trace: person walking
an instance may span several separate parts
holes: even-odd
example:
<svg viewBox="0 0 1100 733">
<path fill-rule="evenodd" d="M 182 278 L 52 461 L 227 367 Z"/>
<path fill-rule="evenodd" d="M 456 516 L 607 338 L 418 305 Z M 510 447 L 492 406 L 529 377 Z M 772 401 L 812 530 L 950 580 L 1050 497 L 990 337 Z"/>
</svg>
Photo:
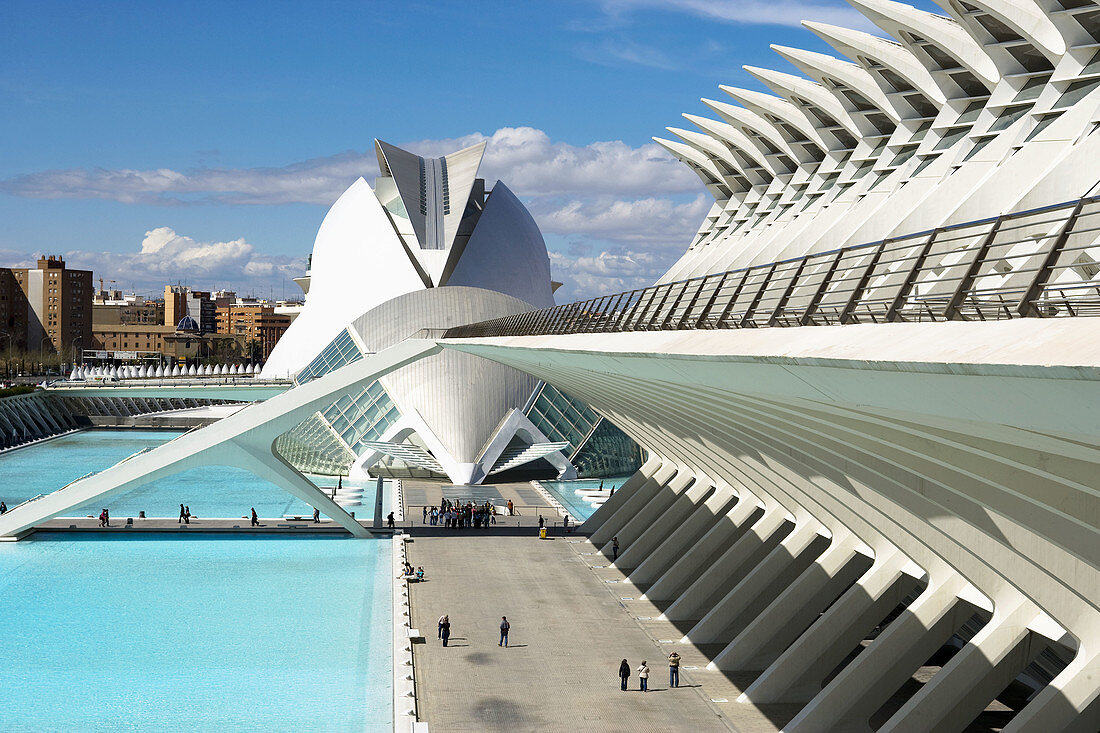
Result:
<svg viewBox="0 0 1100 733">
<path fill-rule="evenodd" d="M 644 659 L 638 669 L 638 672 L 640 680 L 640 691 L 647 692 L 647 686 L 650 670 L 645 660 Z"/>
<path fill-rule="evenodd" d="M 251 526 L 255 527 L 259 525 L 258 516 L 254 507 L 251 510 Z"/>
<path fill-rule="evenodd" d="M 514 506 L 513 502 L 510 498 L 507 503 L 508 516 L 514 516 Z"/>
<path fill-rule="evenodd" d="M 538 521 L 538 525 L 540 530 L 544 528 L 545 524 L 545 522 L 544 517 L 540 514 L 539 513 Z"/>
<path fill-rule="evenodd" d="M 183 523 L 185 518 L 184 507 L 184 506 L 181 502 L 180 507 L 180 512 L 179 516 L 178 523 L 179 524 Z"/>
<path fill-rule="evenodd" d="M 184 506 L 184 524 L 188 524 L 191 517 L 191 512 L 190 514 L 189 506 Z"/>
<path fill-rule="evenodd" d="M 394 529 L 395 525 L 394 513 L 391 511 L 387 517 L 388 528 Z"/>
<path fill-rule="evenodd" d="M 680 655 L 674 651 L 668 657 L 669 664 L 670 682 L 670 688 L 677 688 L 679 685 L 679 677 Z"/>
<path fill-rule="evenodd" d="M 506 616 L 503 616 L 500 624 L 500 640 L 497 645 L 507 648 L 508 644 L 508 637 L 510 626 L 510 624 Z"/>
<path fill-rule="evenodd" d="M 438 638 L 442 639 L 443 633 L 443 627 L 444 623 L 447 619 L 447 615 L 442 615 L 438 621 Z"/>
<path fill-rule="evenodd" d="M 449 616 L 445 615 L 443 618 L 442 627 L 442 632 L 441 636 L 442 640 L 442 645 L 447 648 L 450 635 L 450 625 Z"/>
<path fill-rule="evenodd" d="M 319 509 L 315 507 L 313 513 L 313 523 L 319 523 L 320 519 L 320 514 Z"/>
<path fill-rule="evenodd" d="M 621 683 L 621 690 L 627 691 L 628 687 L 628 679 L 630 675 L 631 669 L 627 659 L 623 659 L 619 668 L 619 675 Z"/>
<path fill-rule="evenodd" d="M 422 510 L 422 523 L 427 525 L 428 521 L 428 508 L 426 504 Z"/>
<path fill-rule="evenodd" d="M 619 544 L 617 536 L 613 538 L 612 543 L 613 557 L 613 561 L 616 561 L 619 550 Z"/>
</svg>

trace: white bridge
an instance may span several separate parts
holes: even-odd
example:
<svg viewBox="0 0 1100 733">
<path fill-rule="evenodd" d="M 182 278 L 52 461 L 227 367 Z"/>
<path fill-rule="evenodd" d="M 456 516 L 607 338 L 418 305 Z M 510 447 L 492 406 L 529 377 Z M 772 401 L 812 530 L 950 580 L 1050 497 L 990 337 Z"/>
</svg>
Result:
<svg viewBox="0 0 1100 733">
<path fill-rule="evenodd" d="M 336 503 L 273 450 L 274 439 L 300 423 L 319 409 L 326 407 L 345 392 L 369 384 L 381 376 L 439 350 L 433 342 L 407 341 L 384 352 L 356 362 L 290 390 L 282 385 L 276 394 L 261 402 L 256 402 L 213 424 L 184 434 L 147 452 L 134 456 L 99 473 L 79 479 L 52 493 L 23 504 L 0 516 L 0 537 L 16 538 L 25 535 L 36 525 L 86 501 L 107 496 L 141 484 L 197 466 L 224 465 L 244 468 L 274 483 L 314 507 L 358 537 L 369 536 L 369 532 Z M 98 389 L 120 390 L 127 387 L 112 386 Z"/>
</svg>

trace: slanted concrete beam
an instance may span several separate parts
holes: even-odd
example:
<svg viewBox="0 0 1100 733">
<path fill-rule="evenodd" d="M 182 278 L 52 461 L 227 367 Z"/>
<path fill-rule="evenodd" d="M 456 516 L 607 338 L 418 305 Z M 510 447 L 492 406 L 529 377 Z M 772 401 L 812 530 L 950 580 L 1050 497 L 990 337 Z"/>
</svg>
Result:
<svg viewBox="0 0 1100 733">
<path fill-rule="evenodd" d="M 99 473 L 76 481 L 40 499 L 16 507 L 0 517 L 0 537 L 18 536 L 40 523 L 87 501 L 104 498 L 122 491 L 195 466 L 214 465 L 233 465 L 248 453 L 257 461 L 249 464 L 263 476 L 273 470 L 285 488 L 311 495 L 301 483 L 301 474 L 287 472 L 287 466 L 270 451 L 277 436 L 292 428 L 318 409 L 331 403 L 337 395 L 372 382 L 386 374 L 439 351 L 435 342 L 411 339 L 262 402 L 253 404 L 217 422 L 179 437 L 148 452 L 131 457 Z M 345 523 L 351 520 L 335 504 L 327 507 L 331 517 Z"/>
</svg>

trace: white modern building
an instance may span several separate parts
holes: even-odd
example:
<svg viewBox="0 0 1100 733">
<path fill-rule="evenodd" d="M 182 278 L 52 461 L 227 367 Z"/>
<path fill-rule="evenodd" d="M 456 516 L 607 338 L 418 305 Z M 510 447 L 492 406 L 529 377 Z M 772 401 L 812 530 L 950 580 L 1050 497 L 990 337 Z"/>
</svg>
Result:
<svg viewBox="0 0 1100 733">
<path fill-rule="evenodd" d="M 784 46 L 771 47 L 789 64 L 788 71 L 744 67 L 774 94 L 722 85 L 723 99 L 702 99 L 709 115 L 684 114 L 693 129 L 669 127 L 676 140 L 655 139 L 699 175 L 716 200 L 687 252 L 662 280 L 670 281 L 766 263 L 1078 199 L 1091 191 L 1100 177 L 1091 163 L 1100 151 L 1098 92 L 1100 88 L 1100 10 L 1089 0 L 939 1 L 947 15 L 935 15 L 891 0 L 849 0 L 883 31 L 878 35 L 812 22 L 803 24 L 837 51 L 838 57 Z M 1093 272 L 1096 256 L 1083 254 L 1082 267 Z"/>
<path fill-rule="evenodd" d="M 500 181 L 489 192 L 477 174 L 485 143 L 438 158 L 425 158 L 376 140 L 380 175 L 372 187 L 360 177 L 330 209 L 318 232 L 306 278 L 298 280 L 307 295 L 306 303 L 265 364 L 262 377 L 291 377 L 300 384 L 406 339 L 422 329 L 438 329 L 554 305 L 549 260 L 541 233 L 521 201 Z M 341 398 L 278 440 L 278 450 L 303 471 L 332 474 L 437 476 L 459 484 L 477 483 L 520 466 L 569 478 L 578 475 L 574 463 L 598 471 L 611 432 L 627 466 L 639 465 L 637 447 L 590 410 L 523 373 L 480 358 L 444 352 L 407 367 Z M 601 446 L 598 456 L 585 456 L 582 449 L 587 442 Z"/>
</svg>

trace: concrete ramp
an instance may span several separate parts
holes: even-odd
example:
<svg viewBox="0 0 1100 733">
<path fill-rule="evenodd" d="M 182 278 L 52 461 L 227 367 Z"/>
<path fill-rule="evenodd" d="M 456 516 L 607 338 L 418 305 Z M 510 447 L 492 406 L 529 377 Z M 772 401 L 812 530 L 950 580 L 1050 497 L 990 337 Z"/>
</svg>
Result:
<svg viewBox="0 0 1100 733">
<path fill-rule="evenodd" d="M 274 452 L 273 445 L 277 437 L 295 426 L 314 412 L 328 406 L 341 394 L 363 386 L 395 370 L 437 352 L 440 348 L 432 341 L 408 340 L 259 403 L 255 403 L 213 424 L 190 432 L 147 452 L 136 454 L 105 470 L 79 479 L 54 492 L 16 506 L 0 517 L 0 538 L 16 539 L 30 532 L 37 525 L 83 503 L 111 495 L 196 466 L 224 465 L 241 467 L 277 484 L 293 495 L 314 506 L 356 536 L 367 537 L 371 534 L 298 471 Z"/>
</svg>

